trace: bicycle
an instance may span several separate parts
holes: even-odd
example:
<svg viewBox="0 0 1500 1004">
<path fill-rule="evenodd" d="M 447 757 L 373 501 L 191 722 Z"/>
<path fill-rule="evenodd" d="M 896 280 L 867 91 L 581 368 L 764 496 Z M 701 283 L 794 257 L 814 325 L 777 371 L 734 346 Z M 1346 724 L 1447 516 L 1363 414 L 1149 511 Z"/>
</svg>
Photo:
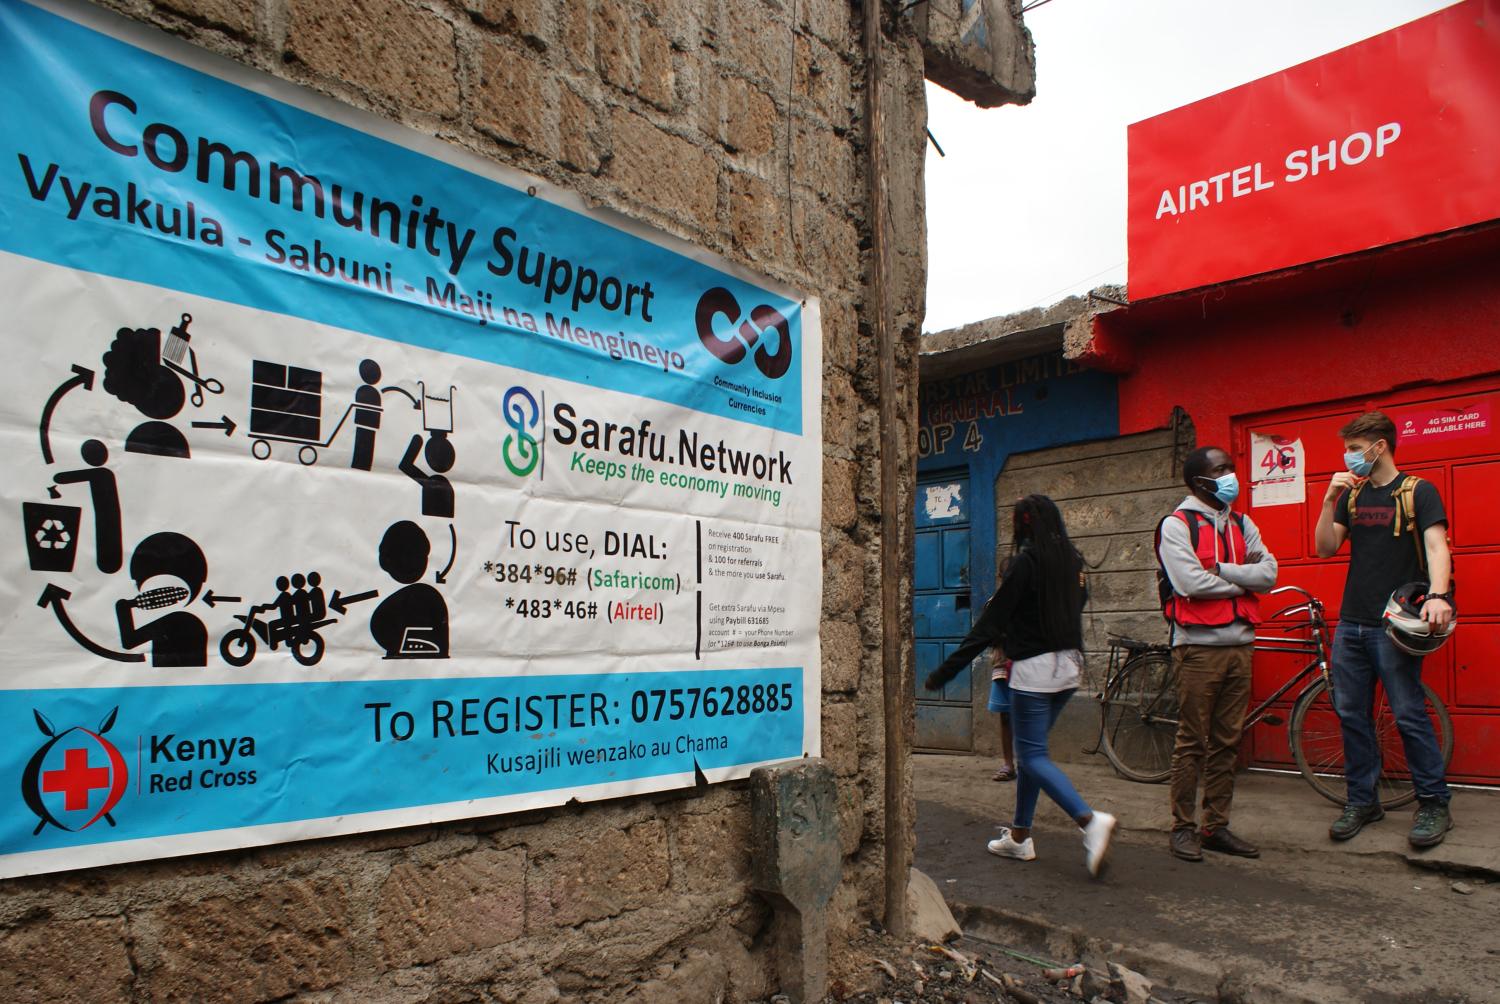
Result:
<svg viewBox="0 0 1500 1004">
<path fill-rule="evenodd" d="M 1342 741 L 1338 718 L 1331 703 L 1332 683 L 1329 673 L 1327 643 L 1331 636 L 1322 602 L 1300 587 L 1282 586 L 1265 595 L 1296 594 L 1301 599 L 1264 621 L 1253 645 L 1256 652 L 1308 655 L 1309 662 L 1245 715 L 1245 733 L 1258 723 L 1279 726 L 1285 720 L 1270 709 L 1294 688 L 1303 687 L 1293 703 L 1289 726 L 1290 749 L 1300 774 L 1320 795 L 1340 805 L 1345 799 Z M 1141 783 L 1160 783 L 1168 778 L 1178 722 L 1178 686 L 1169 646 L 1110 635 L 1110 665 L 1101 695 L 1101 728 L 1098 747 L 1121 776 Z M 1381 806 L 1388 809 L 1403 806 L 1415 798 L 1404 752 L 1384 690 L 1377 685 L 1374 712 L 1375 732 L 1382 754 L 1382 768 L 1376 785 Z M 1423 683 L 1429 718 L 1434 722 L 1445 769 L 1451 760 L 1455 740 L 1448 711 L 1439 696 Z"/>
</svg>

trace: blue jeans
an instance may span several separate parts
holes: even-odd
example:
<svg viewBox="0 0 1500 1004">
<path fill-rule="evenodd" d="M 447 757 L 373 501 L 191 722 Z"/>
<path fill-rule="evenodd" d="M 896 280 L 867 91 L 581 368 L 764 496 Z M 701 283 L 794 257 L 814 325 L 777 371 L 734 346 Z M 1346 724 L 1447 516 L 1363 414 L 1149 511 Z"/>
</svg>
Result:
<svg viewBox="0 0 1500 1004">
<path fill-rule="evenodd" d="M 1016 828 L 1030 829 L 1039 793 L 1043 791 L 1071 818 L 1089 815 L 1091 810 L 1066 775 L 1051 761 L 1048 751 L 1048 733 L 1073 693 L 1073 689 L 1055 693 L 1040 693 L 1011 689 L 1011 713 L 1017 775 L 1016 807 L 1012 825 Z"/>
<path fill-rule="evenodd" d="M 1420 680 L 1422 659 L 1399 650 L 1380 627 L 1341 622 L 1337 628 L 1331 659 L 1334 708 L 1340 720 L 1344 748 L 1348 805 L 1367 806 L 1378 803 L 1376 784 L 1381 768 L 1381 754 L 1373 723 L 1374 690 L 1377 680 L 1383 687 L 1405 750 L 1407 764 L 1419 800 L 1447 804 L 1451 795 L 1444 778 L 1444 766 L 1434 729 L 1425 709 L 1425 697 Z"/>
</svg>

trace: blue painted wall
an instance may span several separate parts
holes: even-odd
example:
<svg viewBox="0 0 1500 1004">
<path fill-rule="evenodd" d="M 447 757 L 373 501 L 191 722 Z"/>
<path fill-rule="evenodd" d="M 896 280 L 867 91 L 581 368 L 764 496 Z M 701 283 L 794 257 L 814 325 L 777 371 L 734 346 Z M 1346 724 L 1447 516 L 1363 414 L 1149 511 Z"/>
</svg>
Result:
<svg viewBox="0 0 1500 1004">
<path fill-rule="evenodd" d="M 970 528 L 970 590 L 975 616 L 994 591 L 996 540 L 994 483 L 1012 453 L 1116 436 L 1119 430 L 1116 376 L 1082 368 L 1063 359 L 1061 352 L 1008 362 L 957 377 L 923 383 L 919 390 L 919 474 L 947 472 L 968 477 Z"/>
</svg>

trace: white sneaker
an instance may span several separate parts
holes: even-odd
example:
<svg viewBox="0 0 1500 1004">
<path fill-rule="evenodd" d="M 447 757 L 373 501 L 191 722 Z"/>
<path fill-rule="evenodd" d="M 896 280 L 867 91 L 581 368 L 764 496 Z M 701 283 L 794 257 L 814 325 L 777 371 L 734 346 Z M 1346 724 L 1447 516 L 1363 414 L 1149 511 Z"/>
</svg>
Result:
<svg viewBox="0 0 1500 1004">
<path fill-rule="evenodd" d="M 1029 837 L 1019 843 L 1012 839 L 1010 828 L 1001 828 L 1001 836 L 988 842 L 987 848 L 990 853 L 1002 857 L 1011 858 L 1024 861 L 1030 861 L 1036 858 L 1033 840 Z"/>
<path fill-rule="evenodd" d="M 1117 825 L 1116 817 L 1108 813 L 1095 810 L 1088 825 L 1082 828 L 1087 867 L 1091 875 L 1096 878 L 1102 875 L 1105 869 L 1112 837 Z"/>
</svg>

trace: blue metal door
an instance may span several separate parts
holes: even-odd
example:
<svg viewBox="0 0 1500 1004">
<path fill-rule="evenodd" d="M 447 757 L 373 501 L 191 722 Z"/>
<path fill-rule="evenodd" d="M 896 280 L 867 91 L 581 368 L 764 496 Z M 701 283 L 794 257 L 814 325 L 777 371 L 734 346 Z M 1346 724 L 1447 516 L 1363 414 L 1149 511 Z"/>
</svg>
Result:
<svg viewBox="0 0 1500 1004">
<path fill-rule="evenodd" d="M 918 482 L 915 523 L 914 611 L 917 693 L 915 746 L 919 748 L 968 751 L 973 749 L 972 682 L 970 668 L 966 668 L 937 694 L 923 690 L 921 681 L 956 648 L 972 624 L 970 581 L 970 505 L 968 475 L 924 477 Z"/>
</svg>

